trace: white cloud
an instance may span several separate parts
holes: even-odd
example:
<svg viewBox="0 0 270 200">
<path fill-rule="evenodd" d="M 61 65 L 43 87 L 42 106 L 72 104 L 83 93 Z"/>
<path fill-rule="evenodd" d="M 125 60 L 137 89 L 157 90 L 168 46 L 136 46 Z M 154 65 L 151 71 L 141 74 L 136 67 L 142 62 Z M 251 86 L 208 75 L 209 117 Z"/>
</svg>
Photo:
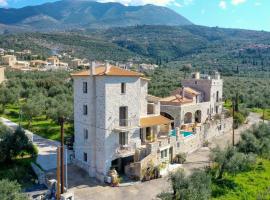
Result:
<svg viewBox="0 0 270 200">
<path fill-rule="evenodd" d="M 220 0 L 219 7 L 222 9 L 226 9 L 227 7 L 227 3 L 223 0 L 221 2 Z"/>
<path fill-rule="evenodd" d="M 183 5 L 177 2 L 174 2 L 174 4 L 175 6 L 181 8 L 179 7 L 183 7 Z"/>
<path fill-rule="evenodd" d="M 105 3 L 106 2 L 118 2 L 123 4 L 127 6 L 132 5 L 139 5 L 152 4 L 162 6 L 171 5 L 175 5 L 173 6 L 179 7 L 188 6 L 193 4 L 195 0 L 97 0 L 97 1 Z"/>
<path fill-rule="evenodd" d="M 237 6 L 238 5 L 246 2 L 246 0 L 232 0 L 231 2 L 232 4 Z"/>
<path fill-rule="evenodd" d="M 262 5 L 261 2 L 255 2 L 255 4 L 253 5 L 257 6 L 261 6 Z"/>
<path fill-rule="evenodd" d="M 140 5 L 151 4 L 163 6 L 167 5 L 171 3 L 175 3 L 177 1 L 175 0 L 99 0 L 99 2 L 117 2 L 121 3 L 125 5 Z M 189 1 L 191 0 L 186 0 Z"/>
<path fill-rule="evenodd" d="M 0 6 L 7 6 L 8 5 L 7 0 L 0 0 Z"/>
</svg>

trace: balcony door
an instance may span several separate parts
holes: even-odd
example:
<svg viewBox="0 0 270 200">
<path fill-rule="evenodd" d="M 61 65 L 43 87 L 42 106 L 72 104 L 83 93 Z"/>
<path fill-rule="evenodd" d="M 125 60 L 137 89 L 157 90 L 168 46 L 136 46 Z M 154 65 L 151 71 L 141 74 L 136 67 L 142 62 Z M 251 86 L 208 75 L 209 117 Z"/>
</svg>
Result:
<svg viewBox="0 0 270 200">
<path fill-rule="evenodd" d="M 120 107 L 119 110 L 119 125 L 122 126 L 127 126 L 128 124 L 128 107 L 124 106 L 125 107 Z"/>
</svg>

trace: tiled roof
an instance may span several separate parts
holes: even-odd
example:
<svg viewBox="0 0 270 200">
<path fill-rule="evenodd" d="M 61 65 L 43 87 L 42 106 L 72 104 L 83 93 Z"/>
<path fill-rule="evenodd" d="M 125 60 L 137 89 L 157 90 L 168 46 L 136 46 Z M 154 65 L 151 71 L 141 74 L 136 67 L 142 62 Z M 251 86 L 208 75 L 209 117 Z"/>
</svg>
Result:
<svg viewBox="0 0 270 200">
<path fill-rule="evenodd" d="M 114 66 L 110 66 L 110 68 L 108 72 L 106 72 L 106 67 L 104 66 L 100 66 L 95 68 L 95 76 L 126 76 L 143 77 L 144 75 L 144 74 L 132 71 L 131 71 Z M 71 76 L 75 77 L 86 76 L 90 76 L 91 74 L 90 70 L 84 70 L 86 71 L 75 72 L 77 73 L 72 73 Z"/>
<path fill-rule="evenodd" d="M 140 119 L 140 126 L 141 128 L 154 126 L 159 125 L 170 124 L 171 122 L 171 120 L 163 116 L 159 115 L 160 116 L 155 116 L 145 117 Z"/>
<path fill-rule="evenodd" d="M 166 97 L 160 100 L 160 103 L 163 105 L 176 105 L 176 106 L 189 103 L 191 103 L 194 101 L 191 99 L 181 97 L 183 96 L 178 95 L 174 95 L 172 96 Z"/>
<path fill-rule="evenodd" d="M 188 87 L 184 87 L 185 92 L 186 92 L 194 96 L 198 96 L 196 95 L 202 94 L 200 92 L 192 88 Z M 175 95 L 183 93 L 182 92 L 182 88 L 178 88 L 178 89 L 172 92 L 171 95 Z"/>
</svg>

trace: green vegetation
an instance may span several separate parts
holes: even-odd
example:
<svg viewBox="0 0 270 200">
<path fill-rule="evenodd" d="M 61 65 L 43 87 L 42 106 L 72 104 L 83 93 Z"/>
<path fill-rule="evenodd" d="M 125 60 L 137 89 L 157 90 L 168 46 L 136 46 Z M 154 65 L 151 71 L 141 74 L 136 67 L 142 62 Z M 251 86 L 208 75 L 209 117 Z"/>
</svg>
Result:
<svg viewBox="0 0 270 200">
<path fill-rule="evenodd" d="M 270 107 L 269 109 L 265 109 L 264 114 L 264 119 L 266 120 L 270 120 Z M 262 120 L 263 118 L 263 109 L 259 108 L 252 108 L 251 111 L 257 113 L 261 114 L 262 116 Z"/>
<path fill-rule="evenodd" d="M 7 71 L 8 82 L 0 87 L 0 91 L 13 91 L 8 93 L 11 97 L 3 95 L 0 95 L 0 105 L 2 105 L 2 116 L 22 125 L 22 127 L 26 128 L 46 138 L 56 140 L 60 140 L 60 131 L 59 118 L 63 117 L 67 118 L 67 123 L 65 125 L 65 130 L 66 136 L 73 136 L 73 126 L 72 119 L 73 105 L 72 84 L 68 72 L 61 71 L 55 72 L 30 72 L 26 74 L 19 72 L 11 72 Z"/>
<path fill-rule="evenodd" d="M 84 57 L 89 59 L 104 60 L 125 61 L 132 60 L 136 62 L 142 62 L 155 63 L 161 65 L 165 64 L 172 68 L 179 66 L 181 69 L 184 65 L 191 64 L 194 69 L 200 70 L 205 72 L 215 69 L 220 71 L 224 75 L 230 76 L 236 74 L 245 75 L 254 75 L 254 71 L 259 76 L 269 77 L 270 65 L 270 33 L 261 31 L 253 31 L 232 29 L 212 28 L 193 25 L 187 26 L 138 26 L 95 30 L 66 32 L 62 33 L 31 33 L 13 34 L 0 36 L 0 46 L 4 48 L 11 48 L 16 50 L 31 49 L 35 54 L 39 54 L 42 57 L 49 55 L 51 51 L 66 52 L 78 57 Z"/>
<path fill-rule="evenodd" d="M 20 127 L 14 131 L 4 125 L 0 124 L 0 179 L 6 179 L 16 181 L 24 187 L 24 188 L 33 184 L 35 180 L 35 176 L 31 168 L 30 163 L 35 162 L 35 158 L 38 152 L 36 147 L 30 142 L 25 133 Z"/>
<path fill-rule="evenodd" d="M 27 196 L 21 193 L 21 188 L 19 184 L 15 181 L 10 181 L 6 179 L 2 179 L 4 180 L 0 180 L 0 199 L 3 200 L 27 200 L 28 198 Z"/>
<path fill-rule="evenodd" d="M 232 200 L 245 199 L 249 200 L 258 199 L 270 199 L 270 156 L 270 147 L 269 143 L 270 137 L 270 125 L 262 123 L 243 133 L 240 142 L 234 147 L 229 146 L 224 149 L 218 147 L 212 150 L 210 155 L 211 165 L 203 171 L 193 172 L 188 178 L 181 170 L 171 175 L 170 180 L 172 184 L 172 192 L 164 193 L 160 194 L 158 197 L 164 200 L 206 200 L 210 199 L 217 200 Z"/>
<path fill-rule="evenodd" d="M 212 195 L 214 200 L 231 200 L 248 199 L 246 200 L 260 199 L 265 200 L 270 198 L 269 184 L 270 180 L 270 161 L 263 159 L 258 159 L 257 164 L 255 165 L 253 170 L 247 172 L 243 172 L 235 175 L 226 174 L 223 181 L 217 182 L 212 184 Z"/>
</svg>

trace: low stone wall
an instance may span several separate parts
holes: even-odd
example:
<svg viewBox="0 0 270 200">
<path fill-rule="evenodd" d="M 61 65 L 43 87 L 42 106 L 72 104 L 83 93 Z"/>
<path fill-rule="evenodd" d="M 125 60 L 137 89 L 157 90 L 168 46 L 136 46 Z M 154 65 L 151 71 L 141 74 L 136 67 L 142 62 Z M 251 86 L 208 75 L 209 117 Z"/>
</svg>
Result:
<svg viewBox="0 0 270 200">
<path fill-rule="evenodd" d="M 44 185 L 48 186 L 47 183 L 46 179 L 46 175 L 44 171 L 39 168 L 35 163 L 31 162 L 31 166 L 38 179 L 39 184 L 46 184 Z"/>
</svg>

